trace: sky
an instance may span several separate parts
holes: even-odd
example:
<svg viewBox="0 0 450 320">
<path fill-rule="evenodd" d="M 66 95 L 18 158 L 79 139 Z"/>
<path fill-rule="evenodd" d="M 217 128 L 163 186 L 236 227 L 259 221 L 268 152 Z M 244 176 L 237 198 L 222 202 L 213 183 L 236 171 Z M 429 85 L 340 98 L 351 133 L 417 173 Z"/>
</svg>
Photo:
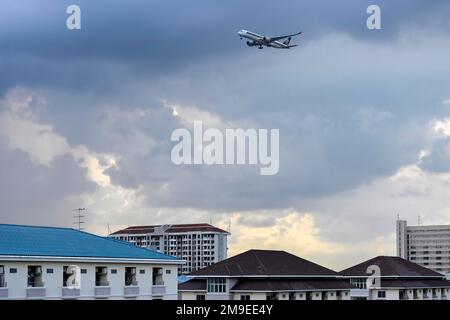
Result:
<svg viewBox="0 0 450 320">
<path fill-rule="evenodd" d="M 395 221 L 398 216 L 415 225 L 420 214 L 422 223 L 433 224 L 450 223 L 450 20 L 449 1 L 405 0 L 280 1 L 254 0 L 208 1 L 204 0 L 96 1 L 3 0 L 0 9 L 0 222 L 73 227 L 74 208 L 86 208 L 85 229 L 102 235 L 130 225 L 210 222 L 225 229 L 231 225 L 229 256 L 251 248 L 285 250 L 338 270 L 377 255 L 395 255 Z M 192 127 L 194 121 L 201 121 L 209 128 L 274 128 L 280 130 L 280 170 L 275 176 L 260 176 L 258 166 L 175 166 L 170 159 L 172 130 Z M 303 31 L 302 36 L 294 40 L 300 46 L 287 50 L 249 48 L 236 34 L 242 28 L 270 36 Z M 382 30 L 370 30 L 366 28 L 367 8 L 370 3 L 380 5 Z M 68 30 L 66 9 L 71 3 L 81 7 L 81 30 Z"/>
</svg>

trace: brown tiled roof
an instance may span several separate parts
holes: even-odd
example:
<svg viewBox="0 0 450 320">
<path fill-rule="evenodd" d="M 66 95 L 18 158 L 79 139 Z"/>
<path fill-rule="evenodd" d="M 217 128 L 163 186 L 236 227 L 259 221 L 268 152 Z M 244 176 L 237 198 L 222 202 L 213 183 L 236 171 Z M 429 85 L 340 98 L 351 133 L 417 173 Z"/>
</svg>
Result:
<svg viewBox="0 0 450 320">
<path fill-rule="evenodd" d="M 178 285 L 178 290 L 181 291 L 206 291 L 207 287 L 206 286 L 206 279 L 192 279 Z"/>
<path fill-rule="evenodd" d="M 348 281 L 339 279 L 322 279 L 318 280 L 314 279 L 294 280 L 272 279 L 268 280 L 264 279 L 246 279 L 238 282 L 230 291 L 303 291 L 337 290 L 349 290 L 354 288 Z"/>
<path fill-rule="evenodd" d="M 229 233 L 224 230 L 211 225 L 206 223 L 201 223 L 199 224 L 175 224 L 169 225 L 168 229 L 164 232 L 170 233 L 187 232 L 210 232 Z M 115 232 L 110 235 L 131 234 L 143 234 L 152 233 L 156 230 L 154 229 L 163 226 L 161 225 L 149 225 L 145 226 L 132 226 Z"/>
<path fill-rule="evenodd" d="M 250 250 L 222 261 L 218 262 L 211 266 L 193 272 L 189 275 L 196 276 L 291 276 L 295 277 L 316 276 L 336 276 L 338 273 L 314 263 L 291 254 L 284 251 L 264 250 Z"/>
<path fill-rule="evenodd" d="M 381 276 L 388 277 L 386 276 L 395 277 L 430 277 L 443 278 L 442 274 L 429 269 L 399 257 L 389 256 L 379 256 L 339 272 L 339 274 L 346 276 L 355 276 L 368 277 L 367 268 L 372 265 L 380 266 Z"/>
</svg>

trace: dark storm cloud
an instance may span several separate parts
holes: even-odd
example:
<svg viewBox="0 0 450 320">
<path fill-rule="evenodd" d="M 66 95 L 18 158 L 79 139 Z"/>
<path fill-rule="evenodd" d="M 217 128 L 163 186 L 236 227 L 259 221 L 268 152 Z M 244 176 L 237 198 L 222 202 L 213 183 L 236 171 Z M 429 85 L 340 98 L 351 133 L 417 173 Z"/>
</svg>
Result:
<svg viewBox="0 0 450 320">
<path fill-rule="evenodd" d="M 399 28 L 405 24 L 419 24 L 423 21 L 440 21 L 448 6 L 447 1 L 376 1 L 383 9 L 383 30 L 377 33 L 368 34 L 365 24 L 365 10 L 371 2 L 363 0 L 322 1 L 207 1 L 203 0 L 151 1 L 55 1 L 3 1 L 0 13 L 0 40 L 2 44 L 0 51 L 0 90 L 13 86 L 63 87 L 67 90 L 89 90 L 93 87 L 113 90 L 127 78 L 150 78 L 179 69 L 187 65 L 212 57 L 242 54 L 243 48 L 237 40 L 236 30 L 245 28 L 268 34 L 280 34 L 300 30 L 306 32 L 303 41 L 307 42 L 323 34 L 331 32 L 345 32 L 357 37 L 368 39 L 389 38 L 395 37 Z M 82 31 L 68 31 L 65 27 L 66 7 L 74 3 L 82 8 Z"/>
<path fill-rule="evenodd" d="M 424 130 L 430 118 L 443 116 L 438 106 L 448 93 L 448 27 L 449 1 L 376 1 L 383 9 L 383 30 L 372 32 L 365 27 L 367 1 L 199 1 L 166 1 L 3 1 L 0 18 L 0 94 L 15 86 L 23 86 L 39 91 L 48 103 L 39 115 L 40 121 L 53 125 L 57 133 L 66 138 L 70 145 L 84 145 L 94 152 L 112 153 L 118 156 L 118 167 L 107 170 L 114 184 L 129 188 L 141 188 L 139 192 L 147 197 L 147 206 L 184 207 L 232 210 L 276 208 L 302 204 L 303 198 L 324 196 L 367 183 L 378 177 L 392 174 L 401 166 L 415 161 L 428 139 Z M 176 167 L 170 161 L 170 132 L 181 124 L 170 115 L 171 110 L 162 107 L 161 98 L 197 107 L 220 116 L 227 121 L 250 121 L 263 128 L 281 128 L 281 172 L 273 177 L 260 177 L 257 167 L 232 168 Z M 288 51 L 252 50 L 239 41 L 236 31 L 243 28 L 271 35 L 303 30 L 299 49 Z M 82 8 L 82 31 L 65 30 L 66 6 L 75 3 Z M 402 42 L 399 33 L 410 28 L 415 32 L 424 32 Z M 431 44 L 423 41 L 435 33 L 441 37 Z M 131 116 L 140 109 L 150 112 L 141 116 Z M 0 151 L 7 157 L 10 150 L 4 148 Z"/>
</svg>

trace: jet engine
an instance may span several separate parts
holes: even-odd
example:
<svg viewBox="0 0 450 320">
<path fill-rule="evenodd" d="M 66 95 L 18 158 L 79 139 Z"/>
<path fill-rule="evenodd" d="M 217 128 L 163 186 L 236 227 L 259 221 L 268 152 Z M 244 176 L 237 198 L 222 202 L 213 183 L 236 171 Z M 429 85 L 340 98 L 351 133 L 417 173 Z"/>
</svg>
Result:
<svg viewBox="0 0 450 320">
<path fill-rule="evenodd" d="M 251 46 L 255 46 L 257 44 L 255 42 L 247 41 L 247 43 L 246 41 L 247 45 L 251 47 Z"/>
</svg>

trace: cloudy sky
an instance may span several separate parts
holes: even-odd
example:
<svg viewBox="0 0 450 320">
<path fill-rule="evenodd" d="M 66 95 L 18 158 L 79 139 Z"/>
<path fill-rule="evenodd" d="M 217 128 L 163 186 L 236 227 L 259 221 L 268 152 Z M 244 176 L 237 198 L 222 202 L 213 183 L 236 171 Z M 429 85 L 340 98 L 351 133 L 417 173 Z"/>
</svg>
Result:
<svg viewBox="0 0 450 320">
<path fill-rule="evenodd" d="M 244 0 L 214 1 L 208 0 L 94 1 L 2 0 L 0 9 L 0 222 L 9 223 L 72 226 L 74 208 L 87 207 L 86 230 L 100 234 L 129 225 L 163 223 L 211 222 L 226 229 L 231 221 L 230 255 L 251 248 L 284 249 L 337 270 L 378 254 L 395 254 L 395 222 L 397 215 L 415 225 L 419 214 L 425 223 L 450 223 L 450 2 L 442 0 L 397 0 L 288 1 Z M 206 126 L 218 128 L 280 128 L 280 172 L 274 176 L 260 176 L 258 166 L 175 166 L 170 159 L 172 131 L 177 128 L 191 128 L 194 120 L 202 120 Z M 236 34 L 240 28 L 271 35 L 303 31 L 298 47 L 290 50 L 259 50 L 247 47 Z M 374 3 L 382 8 L 382 30 L 371 31 L 366 28 L 367 6 Z M 66 27 L 66 9 L 71 3 L 81 6 L 81 30 L 69 31 Z"/>
</svg>

